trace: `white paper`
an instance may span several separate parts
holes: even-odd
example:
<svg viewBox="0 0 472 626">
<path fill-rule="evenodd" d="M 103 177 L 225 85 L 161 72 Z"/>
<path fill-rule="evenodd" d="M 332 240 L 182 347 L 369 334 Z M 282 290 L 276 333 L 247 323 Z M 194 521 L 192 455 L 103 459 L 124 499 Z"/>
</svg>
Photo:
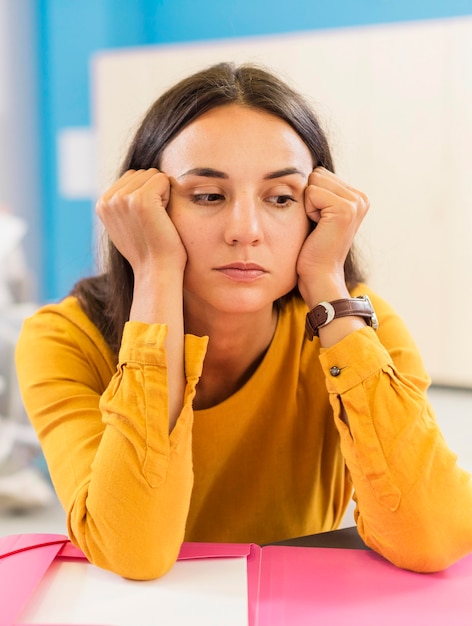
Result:
<svg viewBox="0 0 472 626">
<path fill-rule="evenodd" d="M 178 561 L 167 575 L 153 581 L 130 581 L 82 561 L 63 561 L 59 559 L 52 564 L 16 624 L 47 624 L 129 626 L 154 626 L 159 623 L 168 626 L 248 626 L 247 574 L 247 557 L 232 558 L 219 558 Z"/>
</svg>

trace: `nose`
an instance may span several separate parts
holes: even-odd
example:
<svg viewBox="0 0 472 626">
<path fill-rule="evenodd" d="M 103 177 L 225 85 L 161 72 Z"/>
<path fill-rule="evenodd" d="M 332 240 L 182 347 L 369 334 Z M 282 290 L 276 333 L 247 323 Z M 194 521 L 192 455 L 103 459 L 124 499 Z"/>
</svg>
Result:
<svg viewBox="0 0 472 626">
<path fill-rule="evenodd" d="M 260 212 L 258 210 L 257 203 L 248 197 L 244 197 L 237 200 L 231 205 L 227 207 L 227 212 L 225 224 L 225 241 L 230 245 L 240 244 L 243 245 L 257 245 L 262 241 L 263 236 Z"/>
</svg>

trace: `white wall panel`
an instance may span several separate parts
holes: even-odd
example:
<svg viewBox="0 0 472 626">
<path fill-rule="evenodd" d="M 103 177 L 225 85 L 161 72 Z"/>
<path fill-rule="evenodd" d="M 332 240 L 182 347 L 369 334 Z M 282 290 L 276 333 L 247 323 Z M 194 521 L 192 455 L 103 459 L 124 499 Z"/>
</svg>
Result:
<svg viewBox="0 0 472 626">
<path fill-rule="evenodd" d="M 132 131 L 151 102 L 176 80 L 204 66 L 224 60 L 259 62 L 279 72 L 312 100 L 330 136 L 340 176 L 369 194 L 373 206 L 358 239 L 369 266 L 370 284 L 389 300 L 405 319 L 419 345 L 433 382 L 472 387 L 472 331 L 471 327 L 472 295 L 472 149 L 472 18 L 455 19 L 347 29 L 189 45 L 149 47 L 139 49 L 104 53 L 94 59 L 94 110 L 101 188 L 112 182 Z"/>
</svg>

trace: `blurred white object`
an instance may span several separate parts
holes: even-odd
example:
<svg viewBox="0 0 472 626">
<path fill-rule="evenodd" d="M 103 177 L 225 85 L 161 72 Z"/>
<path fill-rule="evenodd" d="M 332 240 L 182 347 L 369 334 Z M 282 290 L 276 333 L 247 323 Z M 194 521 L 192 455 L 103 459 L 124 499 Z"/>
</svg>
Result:
<svg viewBox="0 0 472 626">
<path fill-rule="evenodd" d="M 0 512 L 9 511 L 23 511 L 49 505 L 55 501 L 54 492 L 48 477 L 34 464 L 41 454 L 38 440 L 25 412 L 19 390 L 14 363 L 14 353 L 16 341 L 23 319 L 35 311 L 37 305 L 21 303 L 0 308 L 0 477 Z"/>
<path fill-rule="evenodd" d="M 23 511 L 46 506 L 55 502 L 55 498 L 53 490 L 42 474 L 34 468 L 30 467 L 26 467 L 21 470 L 4 476 L 0 476 L 0 512 L 11 511 Z"/>
<path fill-rule="evenodd" d="M 12 215 L 5 209 L 0 206 L 0 310 L 4 307 L 14 302 L 20 302 L 26 300 L 28 295 L 29 281 L 29 277 L 21 244 L 23 238 L 27 229 L 26 221 Z"/>
<path fill-rule="evenodd" d="M 22 219 L 13 215 L 5 208 L 0 206 L 0 260 L 5 260 L 12 251 L 18 247 L 25 234 L 27 229 L 26 222 Z"/>
<path fill-rule="evenodd" d="M 11 510 L 23 510 L 49 504 L 54 500 L 54 494 L 50 482 L 43 472 L 33 464 L 40 455 L 39 442 L 24 409 L 17 381 L 14 359 L 15 346 L 23 320 L 37 309 L 37 305 L 27 301 L 29 294 L 29 278 L 21 244 L 27 229 L 25 222 L 9 213 L 0 206 L 0 511 Z"/>
</svg>

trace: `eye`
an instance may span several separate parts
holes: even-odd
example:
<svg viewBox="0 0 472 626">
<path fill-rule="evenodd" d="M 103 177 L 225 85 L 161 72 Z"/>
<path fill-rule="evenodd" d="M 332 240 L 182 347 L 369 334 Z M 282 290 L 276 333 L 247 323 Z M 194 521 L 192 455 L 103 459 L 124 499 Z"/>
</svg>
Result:
<svg viewBox="0 0 472 626">
<path fill-rule="evenodd" d="M 267 202 L 271 203 L 277 208 L 288 208 L 292 203 L 297 202 L 293 196 L 286 194 L 282 194 L 278 195 L 271 196 L 267 198 Z"/>
<path fill-rule="evenodd" d="M 199 205 L 207 206 L 216 204 L 224 199 L 224 195 L 217 193 L 203 193 L 197 194 L 192 195 L 192 202 Z"/>
</svg>

